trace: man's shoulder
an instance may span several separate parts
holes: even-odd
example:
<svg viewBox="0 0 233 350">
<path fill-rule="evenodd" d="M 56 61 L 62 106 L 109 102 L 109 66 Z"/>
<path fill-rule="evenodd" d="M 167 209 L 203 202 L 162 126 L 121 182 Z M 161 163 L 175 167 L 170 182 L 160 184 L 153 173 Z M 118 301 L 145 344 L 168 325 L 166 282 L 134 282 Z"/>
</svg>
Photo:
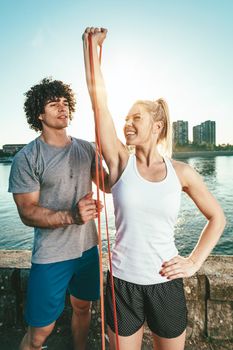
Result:
<svg viewBox="0 0 233 350">
<path fill-rule="evenodd" d="M 72 136 L 72 140 L 76 143 L 82 145 L 92 146 L 92 148 L 95 143 L 93 142 L 88 141 L 83 139 L 77 138 Z"/>
<path fill-rule="evenodd" d="M 94 142 L 90 142 L 85 140 L 73 137 L 72 138 L 75 146 L 89 151 L 93 152 L 94 149 L 95 151 L 95 144 Z"/>
<path fill-rule="evenodd" d="M 19 161 L 23 159 L 24 158 L 28 158 L 30 159 L 35 153 L 37 148 L 36 144 L 36 140 L 37 139 L 33 140 L 27 144 L 19 151 L 16 154 L 13 161 Z"/>
</svg>

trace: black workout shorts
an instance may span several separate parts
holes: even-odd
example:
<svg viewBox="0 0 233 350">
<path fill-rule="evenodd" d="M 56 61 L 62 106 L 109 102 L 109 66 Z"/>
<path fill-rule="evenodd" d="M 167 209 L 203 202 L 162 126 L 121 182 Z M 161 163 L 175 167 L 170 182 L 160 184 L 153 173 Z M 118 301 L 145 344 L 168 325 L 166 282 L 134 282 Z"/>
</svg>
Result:
<svg viewBox="0 0 233 350">
<path fill-rule="evenodd" d="M 114 286 L 117 312 L 118 332 L 120 336 L 130 336 L 139 330 L 147 320 L 148 326 L 152 332 L 161 337 L 168 338 L 174 338 L 182 334 L 187 325 L 187 312 L 185 296 L 184 297 L 183 281 L 181 278 L 162 283 L 151 285 L 140 285 L 128 282 L 114 277 Z M 106 294 L 106 311 L 107 323 L 113 331 L 115 330 L 112 303 L 112 297 L 110 280 L 110 276 L 108 271 Z"/>
</svg>

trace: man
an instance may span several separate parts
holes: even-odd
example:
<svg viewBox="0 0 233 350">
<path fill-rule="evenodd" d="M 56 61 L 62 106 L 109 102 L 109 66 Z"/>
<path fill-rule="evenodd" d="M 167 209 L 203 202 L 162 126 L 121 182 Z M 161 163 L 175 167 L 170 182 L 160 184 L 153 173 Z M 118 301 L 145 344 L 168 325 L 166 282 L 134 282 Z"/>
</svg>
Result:
<svg viewBox="0 0 233 350">
<path fill-rule="evenodd" d="M 60 81 L 45 78 L 27 92 L 24 107 L 28 123 L 32 129 L 41 132 L 40 136 L 24 147 L 15 157 L 12 165 L 9 182 L 9 191 L 13 193 L 20 217 L 24 224 L 34 227 L 34 242 L 32 254 L 32 266 L 28 283 L 27 300 L 25 310 L 25 319 L 29 326 L 20 346 L 20 350 L 30 350 L 41 349 L 44 342 L 53 329 L 57 319 L 62 312 L 64 307 L 66 290 L 69 289 L 71 304 L 73 308 L 72 323 L 72 330 L 74 341 L 74 349 L 84 349 L 90 322 L 90 311 L 91 301 L 99 299 L 99 269 L 96 227 L 93 219 L 97 217 L 97 205 L 101 206 L 92 197 L 92 180 L 95 181 L 95 153 L 92 145 L 85 141 L 68 136 L 66 129 L 75 109 L 75 98 L 70 86 Z"/>
</svg>

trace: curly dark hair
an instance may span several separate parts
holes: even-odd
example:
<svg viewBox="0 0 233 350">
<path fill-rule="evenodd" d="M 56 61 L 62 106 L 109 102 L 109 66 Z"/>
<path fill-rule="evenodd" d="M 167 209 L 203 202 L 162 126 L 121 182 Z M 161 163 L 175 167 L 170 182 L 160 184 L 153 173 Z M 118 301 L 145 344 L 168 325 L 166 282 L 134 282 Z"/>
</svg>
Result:
<svg viewBox="0 0 233 350">
<path fill-rule="evenodd" d="M 47 102 L 54 99 L 63 97 L 67 99 L 69 107 L 69 119 L 72 120 L 72 114 L 75 110 L 75 106 L 76 102 L 75 98 L 74 93 L 70 87 L 70 85 L 65 84 L 61 81 L 57 80 L 53 80 L 52 78 L 44 78 L 39 84 L 35 85 L 28 90 L 25 94 L 26 98 L 24 105 L 24 110 L 26 114 L 27 121 L 31 128 L 37 131 L 42 131 L 42 124 L 39 118 L 40 114 L 44 113 L 44 108 Z"/>
</svg>

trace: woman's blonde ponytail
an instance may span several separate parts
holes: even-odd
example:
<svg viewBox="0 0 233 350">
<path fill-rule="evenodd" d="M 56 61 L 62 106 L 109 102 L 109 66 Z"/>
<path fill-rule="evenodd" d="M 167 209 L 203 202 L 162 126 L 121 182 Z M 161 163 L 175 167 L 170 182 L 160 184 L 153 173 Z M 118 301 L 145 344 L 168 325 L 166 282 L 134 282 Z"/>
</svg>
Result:
<svg viewBox="0 0 233 350">
<path fill-rule="evenodd" d="M 158 106 L 158 111 L 156 114 L 155 120 L 159 121 L 160 120 L 162 121 L 164 125 L 162 130 L 159 136 L 158 143 L 162 145 L 162 152 L 166 155 L 170 157 L 171 157 L 172 153 L 172 133 L 170 121 L 168 106 L 166 102 L 163 98 L 158 98 L 155 102 Z"/>
</svg>

